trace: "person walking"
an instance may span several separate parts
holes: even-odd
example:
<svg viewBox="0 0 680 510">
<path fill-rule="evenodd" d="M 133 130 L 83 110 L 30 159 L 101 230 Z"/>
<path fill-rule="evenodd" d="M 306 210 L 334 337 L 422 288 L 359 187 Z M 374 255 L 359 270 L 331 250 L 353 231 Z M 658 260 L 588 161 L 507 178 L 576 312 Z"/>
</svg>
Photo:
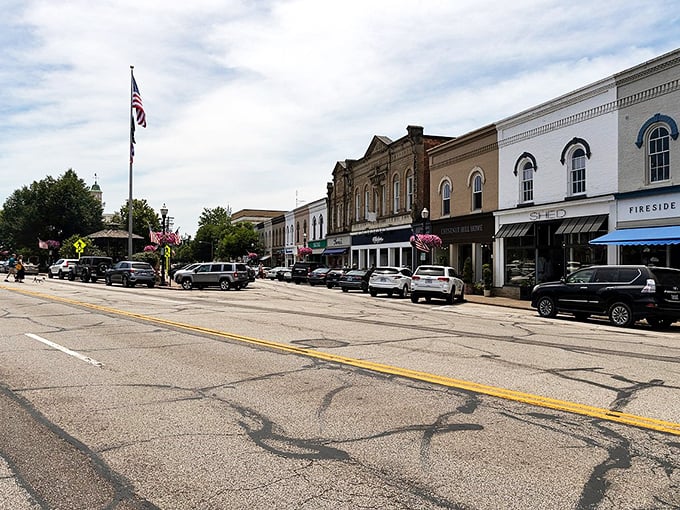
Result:
<svg viewBox="0 0 680 510">
<path fill-rule="evenodd" d="M 9 259 L 8 262 L 8 273 L 6 278 L 5 279 L 6 282 L 9 281 L 9 277 L 10 275 L 14 276 L 16 282 L 16 254 L 12 254 Z"/>
<path fill-rule="evenodd" d="M 25 273 L 25 267 L 23 263 L 23 259 L 22 255 L 19 255 L 17 259 L 16 266 L 15 265 L 16 270 L 15 281 L 19 282 L 20 283 L 24 283 Z"/>
</svg>

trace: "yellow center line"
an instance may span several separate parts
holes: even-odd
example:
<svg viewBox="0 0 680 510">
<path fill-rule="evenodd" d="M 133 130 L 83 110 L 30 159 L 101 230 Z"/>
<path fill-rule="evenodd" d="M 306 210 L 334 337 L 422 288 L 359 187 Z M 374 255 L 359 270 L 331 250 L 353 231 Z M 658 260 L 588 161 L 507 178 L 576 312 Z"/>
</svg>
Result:
<svg viewBox="0 0 680 510">
<path fill-rule="evenodd" d="M 0 287 L 29 295 L 108 313 L 132 318 L 194 332 L 198 332 L 229 339 L 266 348 L 359 368 L 388 375 L 394 375 L 410 379 L 463 390 L 527 404 L 633 426 L 680 436 L 680 424 L 652 418 L 620 412 L 583 404 L 506 389 L 390 365 L 323 352 L 278 342 L 239 335 L 210 328 L 193 325 L 141 314 L 26 290 L 6 287 Z"/>
</svg>

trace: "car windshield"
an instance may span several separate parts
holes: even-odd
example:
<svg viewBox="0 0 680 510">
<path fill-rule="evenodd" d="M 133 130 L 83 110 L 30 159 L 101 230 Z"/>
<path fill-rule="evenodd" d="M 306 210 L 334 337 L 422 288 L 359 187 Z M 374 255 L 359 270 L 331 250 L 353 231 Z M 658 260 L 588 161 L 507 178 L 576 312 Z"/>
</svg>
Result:
<svg viewBox="0 0 680 510">
<path fill-rule="evenodd" d="M 347 275 L 354 276 L 362 276 L 367 272 L 364 270 L 352 270 L 348 272 Z"/>
<path fill-rule="evenodd" d="M 379 267 L 375 269 L 374 274 L 374 275 L 378 274 L 383 275 L 394 275 L 399 273 L 399 271 L 395 268 L 391 268 Z"/>
<path fill-rule="evenodd" d="M 445 272 L 443 267 L 425 266 L 420 266 L 417 270 L 417 275 L 440 276 L 444 276 Z"/>
</svg>

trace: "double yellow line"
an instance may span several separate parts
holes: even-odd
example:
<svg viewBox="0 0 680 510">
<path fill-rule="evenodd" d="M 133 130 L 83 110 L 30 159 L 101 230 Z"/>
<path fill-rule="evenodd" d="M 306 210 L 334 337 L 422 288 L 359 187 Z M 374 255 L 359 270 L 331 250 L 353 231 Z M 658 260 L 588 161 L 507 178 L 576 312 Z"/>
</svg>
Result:
<svg viewBox="0 0 680 510">
<path fill-rule="evenodd" d="M 381 373 L 463 390 L 536 406 L 590 417 L 675 435 L 680 435 L 680 424 L 606 409 L 487 385 L 446 377 L 424 372 L 332 354 L 282 343 L 238 335 L 222 331 L 116 309 L 26 290 L 10 289 L 25 294 L 82 307 L 193 332 L 198 332 L 270 349 L 304 356 Z"/>
</svg>

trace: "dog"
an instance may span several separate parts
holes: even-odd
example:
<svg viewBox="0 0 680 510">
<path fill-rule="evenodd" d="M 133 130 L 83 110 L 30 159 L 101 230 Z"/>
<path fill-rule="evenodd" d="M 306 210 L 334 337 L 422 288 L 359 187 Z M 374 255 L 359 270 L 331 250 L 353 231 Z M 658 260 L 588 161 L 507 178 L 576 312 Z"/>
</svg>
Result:
<svg viewBox="0 0 680 510">
<path fill-rule="evenodd" d="M 35 284 L 36 283 L 42 283 L 45 281 L 45 277 L 41 276 L 35 276 L 33 280 Z"/>
</svg>

